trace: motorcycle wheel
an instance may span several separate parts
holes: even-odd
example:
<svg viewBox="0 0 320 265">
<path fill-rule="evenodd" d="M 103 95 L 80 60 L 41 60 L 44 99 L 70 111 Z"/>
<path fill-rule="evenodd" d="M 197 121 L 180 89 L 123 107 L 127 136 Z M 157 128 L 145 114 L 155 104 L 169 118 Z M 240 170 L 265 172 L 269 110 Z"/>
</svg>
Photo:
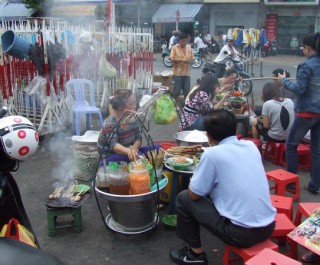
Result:
<svg viewBox="0 0 320 265">
<path fill-rule="evenodd" d="M 247 96 L 251 94 L 252 93 L 252 89 L 253 85 L 251 80 L 245 80 L 247 81 L 242 81 L 238 83 L 238 85 L 236 89 L 237 90 L 243 93 L 244 96 Z"/>
<path fill-rule="evenodd" d="M 167 55 L 163 57 L 163 64 L 167 67 L 172 67 L 172 63 L 170 59 L 170 57 L 171 56 Z"/>
<path fill-rule="evenodd" d="M 202 63 L 202 59 L 200 57 L 196 56 L 195 58 L 195 62 L 191 65 L 193 68 L 197 68 L 201 67 Z"/>
</svg>

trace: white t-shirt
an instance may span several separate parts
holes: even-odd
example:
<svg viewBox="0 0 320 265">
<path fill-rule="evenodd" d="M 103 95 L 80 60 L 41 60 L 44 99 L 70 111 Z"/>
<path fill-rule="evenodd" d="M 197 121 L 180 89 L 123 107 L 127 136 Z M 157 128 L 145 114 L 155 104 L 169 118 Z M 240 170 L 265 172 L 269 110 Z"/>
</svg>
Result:
<svg viewBox="0 0 320 265">
<path fill-rule="evenodd" d="M 172 35 L 171 39 L 170 37 L 169 45 L 169 49 L 171 49 L 174 44 L 175 35 Z"/>
<path fill-rule="evenodd" d="M 198 37 L 195 38 L 194 43 L 195 44 L 196 44 L 197 49 L 207 48 L 206 47 L 208 46 L 204 44 L 202 39 L 198 36 Z"/>
<path fill-rule="evenodd" d="M 203 36 L 205 37 L 203 37 L 206 42 L 210 42 L 211 40 L 211 35 L 209 34 L 205 35 Z"/>
<path fill-rule="evenodd" d="M 223 61 L 226 57 L 232 53 L 232 51 L 228 44 L 226 44 L 220 51 L 219 55 L 215 58 L 214 62 L 219 63 Z M 234 55 L 238 55 L 238 54 L 237 50 L 233 47 L 232 47 Z"/>
</svg>

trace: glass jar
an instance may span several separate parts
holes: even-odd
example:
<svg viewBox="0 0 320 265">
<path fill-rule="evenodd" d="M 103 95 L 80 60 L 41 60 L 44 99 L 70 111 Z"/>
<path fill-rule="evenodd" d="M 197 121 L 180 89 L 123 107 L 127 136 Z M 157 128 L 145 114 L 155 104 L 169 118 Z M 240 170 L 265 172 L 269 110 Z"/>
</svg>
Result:
<svg viewBox="0 0 320 265">
<path fill-rule="evenodd" d="M 150 178 L 149 169 L 145 166 L 147 165 L 141 166 L 141 163 L 139 166 L 135 166 L 134 162 L 129 164 L 129 170 L 130 190 L 132 195 L 141 194 L 145 193 L 150 192 Z"/>
<path fill-rule="evenodd" d="M 129 195 L 129 187 L 130 189 L 129 183 L 129 179 L 128 172 L 120 168 L 110 168 L 110 167 L 107 169 L 108 181 L 110 193 L 114 194 L 123 195 Z"/>
</svg>

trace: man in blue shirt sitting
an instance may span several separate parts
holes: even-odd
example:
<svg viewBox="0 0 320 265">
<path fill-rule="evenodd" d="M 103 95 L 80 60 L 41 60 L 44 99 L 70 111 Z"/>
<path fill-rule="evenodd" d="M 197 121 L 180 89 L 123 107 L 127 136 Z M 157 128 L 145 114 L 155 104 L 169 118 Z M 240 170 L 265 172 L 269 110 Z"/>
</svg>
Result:
<svg viewBox="0 0 320 265">
<path fill-rule="evenodd" d="M 204 118 L 204 126 L 207 134 L 210 147 L 205 150 L 193 175 L 188 189 L 179 193 L 176 200 L 177 218 L 177 236 L 187 244 L 182 249 L 170 251 L 170 257 L 176 264 L 208 264 L 207 256 L 201 246 L 200 233 L 200 224 L 227 244 L 238 247 L 246 248 L 268 239 L 271 235 L 275 226 L 274 217 L 277 210 L 272 206 L 269 193 L 269 187 L 260 154 L 253 142 L 244 140 L 238 140 L 236 136 L 236 123 L 234 114 L 226 110 L 214 110 Z"/>
</svg>

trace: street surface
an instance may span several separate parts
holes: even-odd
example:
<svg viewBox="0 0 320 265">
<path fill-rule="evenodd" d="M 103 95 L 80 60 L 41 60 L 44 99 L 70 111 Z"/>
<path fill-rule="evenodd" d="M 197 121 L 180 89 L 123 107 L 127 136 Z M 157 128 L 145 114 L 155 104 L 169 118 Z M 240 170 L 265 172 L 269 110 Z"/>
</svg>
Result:
<svg viewBox="0 0 320 265">
<path fill-rule="evenodd" d="M 107 230 L 101 217 L 92 191 L 88 200 L 82 204 L 82 233 L 77 233 L 70 229 L 60 229 L 55 237 L 48 237 L 46 207 L 44 203 L 47 199 L 49 194 L 53 192 L 55 183 L 72 176 L 73 168 L 72 132 L 69 130 L 44 137 L 35 155 L 27 161 L 21 164 L 20 168 L 14 175 L 20 189 L 23 201 L 37 238 L 43 250 L 57 257 L 67 265 L 101 265 L 105 264 L 116 265 L 155 265 L 174 264 L 169 260 L 168 252 L 171 247 L 181 247 L 181 241 L 176 237 L 174 229 L 169 229 L 160 221 L 156 229 L 151 235 L 134 238 L 113 233 Z M 293 78 L 295 74 L 295 67 L 304 57 L 276 55 L 278 56 L 264 58 L 262 72 L 265 77 L 270 77 L 273 69 L 281 67 L 290 72 Z M 224 243 L 213 236 L 204 229 L 201 230 L 203 246 L 209 257 L 209 264 L 220 265 L 222 261 Z M 153 140 L 167 139 L 173 141 L 173 134 L 177 129 L 177 123 L 170 125 L 155 125 L 151 122 L 150 133 Z M 303 185 L 309 181 L 309 172 L 299 171 L 301 192 L 301 201 L 318 202 L 320 197 L 308 193 L 302 189 Z M 263 83 L 270 80 L 254 81 L 254 96 L 258 103 L 260 99 Z M 161 63 L 161 56 L 157 55 L 154 64 L 155 71 L 169 70 Z M 201 75 L 201 69 L 192 69 L 192 85 Z M 279 168 L 268 161 L 264 161 L 266 171 Z M 168 210 L 166 206 L 160 213 L 161 218 Z M 255 77 L 259 77 L 259 69 L 254 67 Z M 306 251 L 299 247 L 299 257 Z M 92 130 L 99 130 L 100 128 L 96 126 Z M 233 264 L 243 264 L 241 261 Z M 92 182 L 86 182 L 88 186 Z M 298 203 L 295 202 L 295 209 Z"/>
</svg>

